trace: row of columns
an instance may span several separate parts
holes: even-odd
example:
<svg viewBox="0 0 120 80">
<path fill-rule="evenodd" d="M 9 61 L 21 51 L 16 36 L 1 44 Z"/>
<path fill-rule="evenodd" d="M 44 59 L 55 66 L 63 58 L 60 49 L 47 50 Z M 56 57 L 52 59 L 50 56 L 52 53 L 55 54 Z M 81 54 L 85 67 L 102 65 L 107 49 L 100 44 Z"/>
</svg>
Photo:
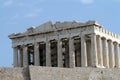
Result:
<svg viewBox="0 0 120 80">
<path fill-rule="evenodd" d="M 119 68 L 120 67 L 119 58 L 119 44 L 116 42 L 112 42 L 112 40 L 107 40 L 107 39 L 103 37 L 97 36 L 97 49 L 98 61 L 98 65 L 102 67 L 102 66 L 108 68 L 112 68 L 116 67 Z"/>
<path fill-rule="evenodd" d="M 91 47 L 89 51 L 90 55 L 89 53 L 90 56 L 86 56 L 88 55 L 86 45 L 86 40 L 85 35 L 82 34 L 80 40 L 81 38 L 81 67 L 87 67 L 88 65 L 88 57 L 92 57 L 89 59 L 91 59 L 91 63 L 90 63 L 91 65 L 89 66 L 97 67 L 98 65 L 103 66 L 108 68 L 109 67 L 119 67 L 119 46 L 117 42 L 114 43 L 114 52 L 113 54 L 113 50 L 112 41 L 110 40 L 108 40 L 108 48 L 107 45 L 107 40 L 104 38 L 99 37 L 101 36 L 96 36 L 95 34 L 91 34 L 90 37 L 91 44 L 90 47 Z M 21 59 L 20 64 L 19 66 L 18 55 L 19 57 L 18 52 L 18 48 L 16 47 L 14 47 L 14 67 L 23 66 L 24 66 L 24 67 L 29 65 L 28 62 L 28 48 L 27 46 L 23 46 L 23 51 L 21 50 L 20 49 L 21 53 L 20 51 L 21 55 Z M 69 67 L 73 68 L 74 66 L 75 68 L 75 53 L 74 40 L 73 38 L 69 38 Z M 62 42 L 59 38 L 59 40 L 57 40 L 57 61 L 58 67 L 63 67 L 62 58 L 63 54 L 62 56 Z M 40 55 L 39 49 L 39 45 L 40 44 L 36 43 L 34 45 L 34 63 L 35 61 L 34 65 L 37 66 L 39 66 L 40 65 L 39 60 L 40 62 L 39 53 Z M 50 41 L 46 41 L 46 66 L 51 66 L 51 56 Z M 102 42 L 102 46 L 101 43 L 101 41 Z M 101 40 L 102 38 L 102 41 Z"/>
</svg>

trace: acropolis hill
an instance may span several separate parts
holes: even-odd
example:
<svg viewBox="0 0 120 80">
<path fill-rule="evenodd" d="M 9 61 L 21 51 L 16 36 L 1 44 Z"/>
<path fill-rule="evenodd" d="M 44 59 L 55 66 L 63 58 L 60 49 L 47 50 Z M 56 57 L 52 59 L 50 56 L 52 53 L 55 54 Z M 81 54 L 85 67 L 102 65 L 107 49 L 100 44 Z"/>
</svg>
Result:
<svg viewBox="0 0 120 80">
<path fill-rule="evenodd" d="M 37 27 L 31 27 L 26 31 L 22 33 L 14 33 L 10 35 L 9 36 L 9 37 L 12 41 L 13 55 L 14 57 L 13 62 L 14 68 L 0 68 L 0 80 L 120 80 L 120 58 L 119 54 L 120 46 L 120 36 L 104 29 L 102 26 L 95 21 L 88 21 L 84 23 L 74 21 L 70 22 L 57 22 L 54 24 L 51 22 L 47 22 Z"/>
</svg>

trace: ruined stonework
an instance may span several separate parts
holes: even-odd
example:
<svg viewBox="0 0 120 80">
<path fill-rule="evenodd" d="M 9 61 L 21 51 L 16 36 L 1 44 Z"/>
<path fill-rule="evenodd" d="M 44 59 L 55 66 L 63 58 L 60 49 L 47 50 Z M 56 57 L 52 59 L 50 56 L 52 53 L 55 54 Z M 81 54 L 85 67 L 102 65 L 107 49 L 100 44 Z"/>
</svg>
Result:
<svg viewBox="0 0 120 80">
<path fill-rule="evenodd" d="M 119 56 L 120 40 L 120 36 L 104 29 L 102 26 L 95 21 L 90 21 L 83 23 L 82 23 L 74 21 L 72 22 L 56 22 L 54 25 L 52 22 L 48 22 L 37 27 L 32 27 L 28 29 L 25 32 L 21 33 L 13 34 L 9 35 L 9 37 L 12 41 L 12 45 L 14 52 L 14 67 L 25 67 L 31 65 L 39 66 L 58 67 L 74 68 L 75 67 L 99 67 L 104 68 L 102 67 L 108 68 L 112 68 L 116 67 L 118 68 L 120 67 Z"/>
<path fill-rule="evenodd" d="M 79 68 L 81 67 L 71 68 L 62 68 L 50 67 L 30 66 L 26 68 L 0 68 L 0 80 L 120 80 L 120 69 L 116 68 L 95 68 L 89 67 L 85 68 L 83 67 Z"/>
<path fill-rule="evenodd" d="M 119 54 L 120 42 L 120 36 L 104 29 L 102 26 L 95 21 L 90 21 L 83 23 L 74 21 L 72 22 L 57 22 L 53 24 L 52 22 L 48 22 L 41 25 L 37 27 L 31 27 L 26 31 L 22 33 L 16 33 L 9 35 L 9 37 L 12 41 L 13 53 L 13 63 L 15 68 L 0 68 L 0 80 L 120 80 L 120 58 Z"/>
<path fill-rule="evenodd" d="M 31 66 L 30 69 L 30 74 L 31 80 L 44 80 L 42 79 L 47 80 L 120 80 L 120 69 L 111 69 L 113 68 L 109 69 L 107 69 L 101 68 L 103 69 L 99 68 L 82 68 L 84 67 L 80 68 L 79 67 L 77 68 L 53 68 L 39 67 Z"/>
<path fill-rule="evenodd" d="M 10 68 L 2 67 L 4 68 L 0 68 L 0 80 L 30 80 L 29 72 L 29 68 Z"/>
</svg>

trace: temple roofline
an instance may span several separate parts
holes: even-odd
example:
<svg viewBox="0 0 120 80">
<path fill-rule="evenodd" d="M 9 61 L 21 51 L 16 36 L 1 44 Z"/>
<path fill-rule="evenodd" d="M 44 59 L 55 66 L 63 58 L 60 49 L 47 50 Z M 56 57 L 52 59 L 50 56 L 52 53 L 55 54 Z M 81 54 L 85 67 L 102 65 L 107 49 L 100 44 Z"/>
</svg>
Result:
<svg viewBox="0 0 120 80">
<path fill-rule="evenodd" d="M 39 26 L 35 27 L 33 26 L 27 29 L 28 30 L 22 33 L 14 33 L 8 36 L 11 40 L 12 39 L 19 37 L 23 37 L 29 34 L 30 33 L 37 34 L 37 33 L 41 34 L 39 33 L 43 34 L 41 33 L 46 33 L 54 31 L 67 30 L 76 28 L 80 27 L 83 28 L 81 27 L 95 26 L 101 28 L 102 28 L 100 24 L 99 24 L 95 21 L 90 20 L 84 23 L 82 23 L 77 21 L 67 22 L 68 21 L 61 22 L 57 22 L 54 24 L 50 21 L 47 22 Z"/>
</svg>

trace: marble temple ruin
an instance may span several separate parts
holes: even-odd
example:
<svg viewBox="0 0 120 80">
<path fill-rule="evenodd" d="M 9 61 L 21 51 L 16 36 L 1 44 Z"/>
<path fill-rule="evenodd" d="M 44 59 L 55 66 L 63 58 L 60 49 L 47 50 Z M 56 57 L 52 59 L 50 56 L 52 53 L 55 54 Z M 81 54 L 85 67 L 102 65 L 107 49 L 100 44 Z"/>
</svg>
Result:
<svg viewBox="0 0 120 80">
<path fill-rule="evenodd" d="M 84 23 L 79 22 L 75 21 L 71 22 L 57 22 L 53 24 L 53 23 L 49 21 L 39 26 L 35 27 L 31 27 L 26 31 L 22 33 L 16 33 L 9 35 L 9 37 L 12 41 L 12 45 L 14 56 L 14 64 L 13 62 L 14 67 L 25 67 L 31 65 L 38 66 L 57 67 L 73 68 L 76 67 L 86 67 L 113 68 L 119 68 L 120 66 L 120 58 L 119 54 L 120 46 L 120 36 L 104 29 L 102 26 L 95 21 L 88 21 Z"/>
</svg>

